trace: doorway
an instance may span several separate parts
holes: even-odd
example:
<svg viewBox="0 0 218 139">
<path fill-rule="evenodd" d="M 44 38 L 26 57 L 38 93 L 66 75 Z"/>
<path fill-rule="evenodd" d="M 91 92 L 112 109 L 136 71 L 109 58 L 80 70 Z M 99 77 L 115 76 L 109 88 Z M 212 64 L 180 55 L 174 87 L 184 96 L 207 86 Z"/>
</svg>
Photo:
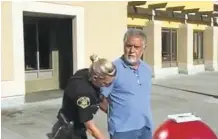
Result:
<svg viewBox="0 0 218 139">
<path fill-rule="evenodd" d="M 23 18 L 24 38 L 24 42 L 25 72 L 25 76 L 26 92 L 33 92 L 48 91 L 53 90 L 64 89 L 66 85 L 68 80 L 73 72 L 73 43 L 72 38 L 73 40 L 72 31 L 73 31 L 72 26 L 72 18 L 68 17 L 55 17 L 55 15 L 49 16 L 51 15 L 36 15 L 27 13 L 29 14 L 27 15 L 24 14 Z"/>
</svg>

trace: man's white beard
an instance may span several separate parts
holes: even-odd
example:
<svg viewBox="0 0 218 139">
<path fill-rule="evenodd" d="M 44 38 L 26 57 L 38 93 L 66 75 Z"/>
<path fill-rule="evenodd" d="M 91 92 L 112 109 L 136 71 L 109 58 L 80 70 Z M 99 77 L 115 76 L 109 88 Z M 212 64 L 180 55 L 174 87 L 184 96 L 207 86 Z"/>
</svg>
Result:
<svg viewBox="0 0 218 139">
<path fill-rule="evenodd" d="M 137 62 L 136 58 L 127 57 L 126 60 L 130 65 L 134 65 L 136 62 L 137 64 Z"/>
</svg>

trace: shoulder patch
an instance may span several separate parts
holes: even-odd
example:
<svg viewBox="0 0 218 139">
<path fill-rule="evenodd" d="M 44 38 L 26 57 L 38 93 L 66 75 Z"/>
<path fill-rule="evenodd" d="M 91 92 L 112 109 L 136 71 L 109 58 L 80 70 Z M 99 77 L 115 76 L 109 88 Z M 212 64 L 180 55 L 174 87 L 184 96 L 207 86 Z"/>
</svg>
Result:
<svg viewBox="0 0 218 139">
<path fill-rule="evenodd" d="M 89 106 L 90 104 L 90 99 L 91 98 L 87 97 L 83 96 L 85 97 L 81 97 L 77 99 L 77 105 L 82 108 L 84 109 L 85 108 Z"/>
</svg>

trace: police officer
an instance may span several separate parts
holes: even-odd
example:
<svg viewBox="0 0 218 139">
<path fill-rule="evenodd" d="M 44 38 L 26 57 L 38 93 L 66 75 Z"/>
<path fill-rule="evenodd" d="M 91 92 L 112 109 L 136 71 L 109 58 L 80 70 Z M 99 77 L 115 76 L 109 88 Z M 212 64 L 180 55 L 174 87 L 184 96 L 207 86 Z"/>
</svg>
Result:
<svg viewBox="0 0 218 139">
<path fill-rule="evenodd" d="M 87 139 L 86 131 L 88 131 L 91 135 L 97 139 L 105 139 L 105 137 L 102 133 L 96 126 L 93 120 L 93 116 L 97 111 L 99 107 L 99 103 L 101 102 L 100 91 L 100 87 L 109 86 L 113 80 L 115 76 L 116 72 L 116 68 L 112 63 L 105 59 L 99 59 L 95 54 L 90 57 L 92 64 L 89 69 L 82 69 L 77 71 L 69 81 L 67 86 L 65 89 L 63 97 L 62 107 L 59 111 L 57 116 L 58 120 L 52 128 L 52 132 L 47 136 L 51 139 Z"/>
</svg>

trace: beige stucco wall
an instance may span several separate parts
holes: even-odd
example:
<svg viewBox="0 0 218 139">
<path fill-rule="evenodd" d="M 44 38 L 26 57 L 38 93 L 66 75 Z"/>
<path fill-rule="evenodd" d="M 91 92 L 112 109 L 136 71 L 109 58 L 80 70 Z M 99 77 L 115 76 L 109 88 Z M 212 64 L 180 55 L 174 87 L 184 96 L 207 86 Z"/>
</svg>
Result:
<svg viewBox="0 0 218 139">
<path fill-rule="evenodd" d="M 94 53 L 99 55 L 99 57 L 104 57 L 112 60 L 121 55 L 123 51 L 122 44 L 122 39 L 127 27 L 127 1 L 125 2 L 99 2 L 101 1 L 95 2 L 55 2 L 57 1 L 51 3 L 59 3 L 68 5 L 81 6 L 85 8 L 85 59 L 86 65 L 87 67 L 90 63 L 89 56 Z"/>
<path fill-rule="evenodd" d="M 13 80 L 14 73 L 13 72 L 13 67 L 14 69 L 13 62 L 13 56 L 12 39 L 12 7 L 11 2 L 1 2 L 1 38 L 2 42 L 1 40 L 1 81 L 4 81 Z"/>
<path fill-rule="evenodd" d="M 84 8 L 84 26 L 84 39 L 85 53 L 84 55 L 85 63 L 80 65 L 85 65 L 85 67 L 88 67 L 90 63 L 89 56 L 94 53 L 99 55 L 100 57 L 104 57 L 112 60 L 116 58 L 121 55 L 123 50 L 122 43 L 122 39 L 127 27 L 127 11 L 126 7 L 128 2 L 43 2 L 46 3 L 53 3 L 61 5 L 79 6 Z M 21 67 L 24 64 L 21 61 L 23 56 L 23 49 L 24 48 L 20 49 L 20 45 L 23 42 L 19 42 L 19 37 L 14 37 L 16 33 L 12 33 L 20 30 L 17 27 L 14 31 L 12 26 L 16 24 L 12 20 L 14 17 L 14 21 L 18 17 L 20 21 L 20 15 L 11 11 L 17 11 L 12 9 L 17 5 L 14 5 L 10 2 L 3 2 L 2 11 L 2 41 L 1 47 L 2 59 L 1 63 L 2 65 L 2 77 L 1 79 L 3 88 L 1 94 L 3 98 L 14 96 L 23 95 L 27 90 L 28 83 L 26 86 L 26 91 L 24 86 L 25 84 L 24 72 L 25 72 L 23 68 L 14 66 L 20 64 Z M 12 43 L 18 41 L 19 43 L 19 47 Z M 22 84 L 20 88 L 19 87 L 20 85 L 16 83 Z M 21 62 L 16 62 L 14 60 L 19 61 Z M 14 41 L 13 38 L 17 38 Z M 19 60 L 15 60 L 18 58 L 19 56 Z M 15 89 L 9 89 L 13 87 Z"/>
<path fill-rule="evenodd" d="M 123 35 L 126 30 L 127 22 L 127 11 L 126 7 L 128 2 L 49 2 L 51 3 L 62 4 L 67 5 L 80 6 L 84 7 L 85 11 L 85 64 L 87 67 L 90 63 L 89 59 L 89 55 L 96 53 L 101 57 L 105 57 L 111 59 L 111 60 L 122 54 L 122 39 Z M 12 32 L 12 26 L 11 13 L 12 9 L 11 6 L 11 2 L 2 2 L 2 41 L 1 46 L 2 59 L 1 63 L 2 63 L 2 80 L 13 80 L 13 63 Z"/>
</svg>

